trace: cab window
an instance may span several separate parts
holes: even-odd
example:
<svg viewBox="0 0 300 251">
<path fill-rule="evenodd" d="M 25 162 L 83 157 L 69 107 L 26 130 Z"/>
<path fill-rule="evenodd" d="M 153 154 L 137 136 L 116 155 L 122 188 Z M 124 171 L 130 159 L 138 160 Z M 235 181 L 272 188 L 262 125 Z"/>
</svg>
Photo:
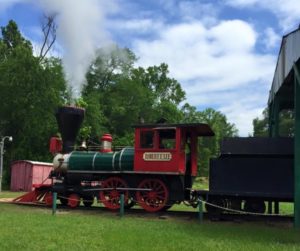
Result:
<svg viewBox="0 0 300 251">
<path fill-rule="evenodd" d="M 174 129 L 163 129 L 158 131 L 159 139 L 159 149 L 175 149 L 176 147 L 176 130 Z"/>
<path fill-rule="evenodd" d="M 154 131 L 141 131 L 140 138 L 140 148 L 144 148 L 146 149 L 153 148 L 154 144 Z"/>
</svg>

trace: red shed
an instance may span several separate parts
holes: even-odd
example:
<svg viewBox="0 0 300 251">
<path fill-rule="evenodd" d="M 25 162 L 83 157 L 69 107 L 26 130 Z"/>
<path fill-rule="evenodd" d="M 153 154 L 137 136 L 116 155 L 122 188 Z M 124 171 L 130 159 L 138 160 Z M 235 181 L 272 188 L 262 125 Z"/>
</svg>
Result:
<svg viewBox="0 0 300 251">
<path fill-rule="evenodd" d="M 21 161 L 16 161 L 12 163 L 11 168 L 11 180 L 10 191 L 32 191 L 34 185 L 42 184 L 51 184 L 51 179 L 47 179 L 50 173 L 53 168 L 53 164 L 51 163 L 40 162 L 24 160 L 19 160 Z"/>
</svg>

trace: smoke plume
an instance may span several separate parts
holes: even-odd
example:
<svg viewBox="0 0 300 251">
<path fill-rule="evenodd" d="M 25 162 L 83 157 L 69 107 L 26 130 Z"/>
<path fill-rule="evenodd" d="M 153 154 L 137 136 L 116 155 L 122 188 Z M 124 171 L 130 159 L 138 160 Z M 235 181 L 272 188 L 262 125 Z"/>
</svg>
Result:
<svg viewBox="0 0 300 251">
<path fill-rule="evenodd" d="M 63 48 L 63 60 L 64 68 L 67 80 L 73 91 L 73 96 L 78 97 L 85 80 L 85 75 L 89 66 L 96 54 L 96 49 L 107 45 L 110 41 L 109 35 L 105 28 L 105 23 L 106 15 L 117 9 L 112 0 L 107 1 L 103 0 L 39 0 L 39 4 L 47 15 L 56 15 L 56 20 L 58 25 L 57 34 L 58 42 Z"/>
</svg>

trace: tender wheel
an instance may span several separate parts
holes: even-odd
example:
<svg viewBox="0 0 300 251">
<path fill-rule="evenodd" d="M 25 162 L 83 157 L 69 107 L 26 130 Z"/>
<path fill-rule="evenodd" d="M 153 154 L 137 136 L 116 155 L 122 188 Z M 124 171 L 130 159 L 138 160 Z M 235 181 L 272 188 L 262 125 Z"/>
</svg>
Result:
<svg viewBox="0 0 300 251">
<path fill-rule="evenodd" d="M 225 209 L 221 209 L 227 207 L 227 201 L 225 199 L 217 198 L 212 198 L 207 201 L 207 202 L 211 204 L 216 205 L 216 207 L 208 204 L 205 204 L 205 208 L 207 212 L 211 215 L 216 216 L 221 214 L 224 210 Z M 223 207 L 221 208 L 219 207 Z"/>
<path fill-rule="evenodd" d="M 100 199 L 102 203 L 103 203 L 105 207 L 110 209 L 115 210 L 120 208 L 120 199 L 121 193 L 124 193 L 124 204 L 126 205 L 128 202 L 128 190 L 126 190 L 128 187 L 127 183 L 122 179 L 118 177 L 111 177 L 102 182 L 102 184 L 101 188 L 108 189 L 106 190 L 100 191 Z"/>
<path fill-rule="evenodd" d="M 253 213 L 257 213 L 264 214 L 266 210 L 266 208 L 265 204 L 263 200 L 246 200 L 245 204 L 244 205 L 244 211 Z"/>
<path fill-rule="evenodd" d="M 159 179 L 145 179 L 139 184 L 138 188 L 141 189 L 150 189 L 150 191 L 137 191 L 136 196 L 139 205 L 145 210 L 149 212 L 156 212 L 161 210 L 168 205 L 167 204 L 169 196 L 169 192 L 167 186 Z"/>
<path fill-rule="evenodd" d="M 79 195 L 72 193 L 74 194 L 70 194 L 68 197 L 68 204 L 67 204 L 70 208 L 74 208 L 78 207 L 80 203 L 80 199 Z"/>
<path fill-rule="evenodd" d="M 44 201 L 47 206 L 52 206 L 53 202 L 53 196 L 51 192 L 47 192 L 44 197 Z"/>
<path fill-rule="evenodd" d="M 87 196 L 83 198 L 83 203 L 85 207 L 91 207 L 93 205 L 94 201 L 94 197 L 90 196 Z"/>
<path fill-rule="evenodd" d="M 242 201 L 237 199 L 230 199 L 232 200 L 228 200 L 228 207 L 231 209 L 241 211 L 242 205 Z"/>
</svg>

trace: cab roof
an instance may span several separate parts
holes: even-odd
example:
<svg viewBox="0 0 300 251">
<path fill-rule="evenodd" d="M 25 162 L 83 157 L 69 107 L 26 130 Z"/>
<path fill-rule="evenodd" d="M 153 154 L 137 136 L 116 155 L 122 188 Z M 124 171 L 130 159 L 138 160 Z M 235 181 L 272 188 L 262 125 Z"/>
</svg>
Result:
<svg viewBox="0 0 300 251">
<path fill-rule="evenodd" d="M 215 135 L 213 131 L 209 125 L 204 123 L 182 123 L 172 124 L 168 124 L 162 123 L 164 124 L 141 124 L 133 125 L 134 128 L 146 128 L 159 130 L 160 129 L 182 128 L 189 132 L 196 132 L 197 136 L 213 136 Z"/>
</svg>

